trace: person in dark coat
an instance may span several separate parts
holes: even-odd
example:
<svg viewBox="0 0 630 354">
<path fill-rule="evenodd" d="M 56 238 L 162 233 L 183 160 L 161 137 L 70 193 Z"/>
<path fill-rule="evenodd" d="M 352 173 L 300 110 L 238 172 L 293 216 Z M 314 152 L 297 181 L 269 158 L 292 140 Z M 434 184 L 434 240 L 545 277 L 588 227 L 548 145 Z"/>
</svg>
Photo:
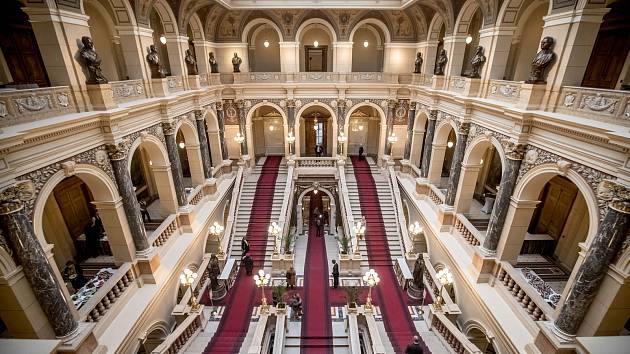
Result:
<svg viewBox="0 0 630 354">
<path fill-rule="evenodd" d="M 246 238 L 243 238 L 241 242 L 242 255 L 243 254 L 249 253 L 250 247 L 249 243 Z"/>
<path fill-rule="evenodd" d="M 287 270 L 286 274 L 286 278 L 287 288 L 292 289 L 294 289 L 296 284 L 296 272 L 293 266 L 292 266 Z"/>
<path fill-rule="evenodd" d="M 339 271 L 339 267 L 336 261 L 337 260 L 332 260 L 333 267 L 332 271 L 333 281 L 333 288 L 338 288 L 339 284 L 339 275 L 340 275 Z"/>
<path fill-rule="evenodd" d="M 253 271 L 254 263 L 252 257 L 248 254 L 250 253 L 246 253 L 244 256 L 242 261 L 246 271 L 246 275 L 251 276 Z"/>
<path fill-rule="evenodd" d="M 316 216 L 316 222 L 315 220 L 316 226 L 316 235 L 317 237 L 321 237 L 323 234 L 323 217 L 320 213 L 320 215 Z"/>
<path fill-rule="evenodd" d="M 363 153 L 364 155 L 364 149 L 362 145 L 359 148 L 358 152 L 359 156 L 358 156 L 360 160 L 363 160 L 364 158 Z"/>
<path fill-rule="evenodd" d="M 142 215 L 143 222 L 152 222 L 152 220 L 149 213 L 147 209 L 147 205 L 146 201 L 142 200 L 139 203 L 141 215 Z"/>
<path fill-rule="evenodd" d="M 423 351 L 421 346 L 420 345 L 420 340 L 419 336 L 415 335 L 413 338 L 413 342 L 406 347 L 405 354 L 423 354 Z"/>
<path fill-rule="evenodd" d="M 86 239 L 87 253 L 86 257 L 97 257 L 99 254 L 99 243 L 101 232 L 101 226 L 98 225 L 96 217 L 92 217 L 90 222 L 85 228 L 84 232 Z"/>
</svg>

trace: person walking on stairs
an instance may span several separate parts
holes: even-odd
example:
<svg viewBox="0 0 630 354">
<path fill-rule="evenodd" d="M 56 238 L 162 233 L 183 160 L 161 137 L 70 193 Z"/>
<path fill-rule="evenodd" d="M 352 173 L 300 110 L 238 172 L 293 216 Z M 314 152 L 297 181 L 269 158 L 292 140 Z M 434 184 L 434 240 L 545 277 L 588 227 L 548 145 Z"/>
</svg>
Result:
<svg viewBox="0 0 630 354">
<path fill-rule="evenodd" d="M 423 354 L 423 351 L 421 346 L 420 345 L 420 339 L 418 335 L 413 336 L 413 342 L 411 343 L 406 347 L 405 354 Z"/>
<path fill-rule="evenodd" d="M 248 254 L 250 253 L 245 253 L 245 254 L 242 260 L 244 266 L 246 271 L 247 276 L 251 276 L 253 271 L 254 263 L 252 257 Z"/>
<path fill-rule="evenodd" d="M 296 272 L 293 266 L 292 266 L 287 270 L 286 274 L 286 278 L 287 288 L 290 289 L 294 289 L 296 284 Z"/>
<path fill-rule="evenodd" d="M 338 288 L 339 284 L 339 267 L 335 259 L 332 260 L 333 267 L 332 271 L 333 281 L 333 288 Z"/>
<path fill-rule="evenodd" d="M 242 254 L 245 254 L 249 252 L 250 248 L 250 247 L 249 243 L 245 237 L 243 237 L 241 243 Z"/>
<path fill-rule="evenodd" d="M 319 237 L 323 236 L 323 216 L 320 214 L 316 216 L 316 236 Z"/>
</svg>

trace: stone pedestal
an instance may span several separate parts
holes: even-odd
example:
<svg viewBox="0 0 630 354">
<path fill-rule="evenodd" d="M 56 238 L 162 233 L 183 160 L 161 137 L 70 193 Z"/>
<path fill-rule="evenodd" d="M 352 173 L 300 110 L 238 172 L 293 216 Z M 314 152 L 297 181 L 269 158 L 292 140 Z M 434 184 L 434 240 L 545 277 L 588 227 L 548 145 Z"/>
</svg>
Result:
<svg viewBox="0 0 630 354">
<path fill-rule="evenodd" d="M 559 340 L 554 334 L 552 330 L 553 324 L 547 321 L 536 321 L 535 323 L 540 330 L 536 336 L 533 345 L 529 344 L 531 352 L 538 352 L 548 354 L 570 354 L 575 353 L 576 345 Z"/>
<path fill-rule="evenodd" d="M 208 196 L 209 195 L 211 199 L 212 199 L 217 190 L 217 179 L 215 178 L 207 178 L 204 184 L 204 194 Z"/>
<path fill-rule="evenodd" d="M 444 88 L 445 82 L 445 76 L 441 75 L 433 75 L 432 79 L 432 83 L 431 88 L 433 89 L 440 90 Z"/>
<path fill-rule="evenodd" d="M 463 96 L 470 97 L 477 97 L 481 89 L 481 79 L 477 78 L 466 78 L 464 89 L 462 93 Z"/>
<path fill-rule="evenodd" d="M 453 207 L 441 203 L 438 207 L 438 211 L 437 216 L 440 227 L 440 231 L 443 232 L 449 231 L 450 227 L 453 225 L 455 216 Z"/>
<path fill-rule="evenodd" d="M 288 269 L 293 266 L 294 260 L 294 254 L 276 254 L 271 256 L 272 266 L 272 275 L 277 276 L 285 276 Z"/>
<path fill-rule="evenodd" d="M 151 84 L 153 91 L 154 98 L 155 97 L 163 97 L 168 96 L 169 92 L 167 80 L 166 78 L 154 78 L 156 79 L 151 79 Z"/>
<path fill-rule="evenodd" d="M 339 254 L 339 258 L 340 274 L 350 276 L 356 276 L 361 274 L 361 268 L 360 264 L 363 257 L 358 253 L 354 253 L 352 254 Z"/>
<path fill-rule="evenodd" d="M 188 85 L 191 90 L 197 90 L 201 88 L 199 75 L 188 75 L 187 77 Z"/>
<path fill-rule="evenodd" d="M 416 187 L 415 189 L 417 194 L 422 195 L 428 195 L 429 191 L 430 188 L 428 179 L 424 178 L 417 178 L 416 181 Z"/>
<path fill-rule="evenodd" d="M 100 84 L 96 85 L 87 85 L 87 89 L 90 100 L 93 110 L 107 110 L 117 108 L 117 104 L 115 102 L 113 98 L 113 91 L 110 84 Z"/>
<path fill-rule="evenodd" d="M 156 284 L 155 274 L 158 269 L 160 265 L 160 258 L 158 252 L 156 248 L 152 247 L 152 248 L 144 252 L 136 254 L 137 263 L 136 264 L 139 275 L 143 282 L 149 284 Z"/>
<path fill-rule="evenodd" d="M 522 83 L 519 98 L 514 107 L 521 109 L 532 110 L 539 109 L 546 91 L 546 84 L 528 84 Z"/>
<path fill-rule="evenodd" d="M 495 258 L 491 257 L 484 256 L 479 248 L 475 248 L 472 261 L 473 267 L 471 270 L 473 277 L 476 279 L 477 283 L 484 283 L 488 282 L 493 272 L 495 264 Z"/>
<path fill-rule="evenodd" d="M 192 228 L 192 224 L 194 220 L 195 216 L 195 209 L 194 205 L 188 204 L 187 205 L 179 207 L 177 211 L 177 217 L 179 226 L 184 233 L 193 232 Z"/>
</svg>

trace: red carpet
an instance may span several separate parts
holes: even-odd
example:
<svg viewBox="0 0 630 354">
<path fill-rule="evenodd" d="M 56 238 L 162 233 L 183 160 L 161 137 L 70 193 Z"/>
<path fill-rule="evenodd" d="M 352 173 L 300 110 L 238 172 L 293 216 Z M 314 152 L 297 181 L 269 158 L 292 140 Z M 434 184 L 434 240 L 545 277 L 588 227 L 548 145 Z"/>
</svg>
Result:
<svg viewBox="0 0 630 354">
<path fill-rule="evenodd" d="M 254 305 L 260 296 L 260 292 L 255 286 L 253 277 L 245 275 L 245 267 L 241 267 L 235 283 L 226 299 L 226 308 L 216 332 L 204 351 L 204 354 L 227 353 L 238 353 L 248 330 Z M 267 240 L 267 230 L 269 225 L 278 168 L 281 160 L 280 156 L 269 156 L 265 161 L 257 185 L 253 205 L 246 236 L 250 245 L 250 254 L 254 261 L 254 274 L 263 265 Z"/>
<path fill-rule="evenodd" d="M 302 354 L 332 354 L 332 326 L 328 293 L 329 285 L 329 274 L 325 240 L 325 236 L 319 237 L 316 234 L 315 218 L 312 212 L 316 207 L 322 210 L 322 193 L 316 194 L 311 193 L 310 209 L 311 213 L 310 218 L 307 249 L 304 268 L 305 272 L 304 276 L 303 315 L 301 326 L 301 340 L 300 345 Z"/>
<path fill-rule="evenodd" d="M 370 167 L 366 160 L 359 160 L 357 156 L 352 156 L 352 162 L 357 183 L 362 214 L 366 217 L 367 228 L 365 237 L 367 246 L 369 265 L 379 274 L 381 281 L 372 291 L 372 295 L 383 316 L 384 324 L 391 343 L 396 353 L 404 353 L 406 346 L 411 342 L 414 335 L 418 334 L 408 311 L 406 301 L 407 297 L 400 288 L 395 276 L 390 255 L 377 193 Z M 424 353 L 430 353 L 423 342 Z"/>
</svg>

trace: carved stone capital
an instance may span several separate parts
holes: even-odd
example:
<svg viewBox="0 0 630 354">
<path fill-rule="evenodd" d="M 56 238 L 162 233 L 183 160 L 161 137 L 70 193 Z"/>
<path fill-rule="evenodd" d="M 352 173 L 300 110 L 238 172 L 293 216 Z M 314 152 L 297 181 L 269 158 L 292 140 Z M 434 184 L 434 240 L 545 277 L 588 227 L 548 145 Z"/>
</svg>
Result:
<svg viewBox="0 0 630 354">
<path fill-rule="evenodd" d="M 290 99 L 286 100 L 286 107 L 289 108 L 295 108 L 296 104 L 295 100 L 293 99 Z"/>
<path fill-rule="evenodd" d="M 34 186 L 31 180 L 23 180 L 15 183 L 16 184 L 11 185 L 0 191 L 0 214 L 4 215 L 16 212 L 24 208 L 24 202 L 34 198 Z"/>
<path fill-rule="evenodd" d="M 106 146 L 108 154 L 111 160 L 121 160 L 126 159 L 129 151 L 130 143 L 126 139 L 114 144 L 109 144 Z"/>
<path fill-rule="evenodd" d="M 600 182 L 597 189 L 598 198 L 608 202 L 609 207 L 621 213 L 630 214 L 630 186 L 612 180 L 606 179 Z"/>
<path fill-rule="evenodd" d="M 163 122 L 162 125 L 163 134 L 166 136 L 175 134 L 175 130 L 176 126 L 175 123 L 171 122 Z"/>
<path fill-rule="evenodd" d="M 222 101 L 218 101 L 216 102 L 215 103 L 215 109 L 218 111 L 223 110 L 223 105 Z"/>
<path fill-rule="evenodd" d="M 468 122 L 463 122 L 459 125 L 458 130 L 458 135 L 468 135 L 470 130 L 470 123 Z"/>
<path fill-rule="evenodd" d="M 502 144 L 504 147 L 507 158 L 513 160 L 523 160 L 525 155 L 526 145 L 524 144 L 515 143 L 507 139 L 502 141 Z"/>
<path fill-rule="evenodd" d="M 414 110 L 415 112 L 416 108 L 416 105 L 417 103 L 413 101 L 410 101 L 409 106 L 409 110 Z"/>
<path fill-rule="evenodd" d="M 388 109 L 394 110 L 398 103 L 398 101 L 396 100 L 391 99 L 393 100 L 388 100 L 387 107 L 388 105 Z"/>
<path fill-rule="evenodd" d="M 196 120 L 204 120 L 205 118 L 205 111 L 201 110 L 196 110 L 193 112 Z"/>
<path fill-rule="evenodd" d="M 341 109 L 345 109 L 347 105 L 347 101 L 344 99 L 341 99 L 337 100 L 337 106 Z"/>
<path fill-rule="evenodd" d="M 429 120 L 437 120 L 438 114 L 438 110 L 430 110 L 429 113 Z"/>
<path fill-rule="evenodd" d="M 238 100 L 234 102 L 239 109 L 242 109 L 245 105 L 243 100 Z"/>
</svg>

